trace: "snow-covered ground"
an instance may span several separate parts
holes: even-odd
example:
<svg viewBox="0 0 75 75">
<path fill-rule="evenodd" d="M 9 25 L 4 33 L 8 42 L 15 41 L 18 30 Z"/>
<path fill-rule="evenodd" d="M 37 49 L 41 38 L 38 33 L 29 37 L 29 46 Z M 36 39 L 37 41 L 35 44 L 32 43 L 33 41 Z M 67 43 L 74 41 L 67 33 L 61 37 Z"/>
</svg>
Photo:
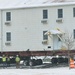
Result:
<svg viewBox="0 0 75 75">
<path fill-rule="evenodd" d="M 69 67 L 62 67 L 60 68 L 55 68 L 41 69 L 0 69 L 0 75 L 75 75 L 75 69 L 69 69 Z"/>
</svg>

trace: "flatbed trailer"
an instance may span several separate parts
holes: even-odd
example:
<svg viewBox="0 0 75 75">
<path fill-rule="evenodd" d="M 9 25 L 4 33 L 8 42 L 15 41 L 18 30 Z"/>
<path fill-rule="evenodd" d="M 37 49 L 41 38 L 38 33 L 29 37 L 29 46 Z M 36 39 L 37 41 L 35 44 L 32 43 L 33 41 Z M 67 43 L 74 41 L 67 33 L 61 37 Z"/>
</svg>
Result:
<svg viewBox="0 0 75 75">
<path fill-rule="evenodd" d="M 50 51 L 48 50 L 46 51 L 18 51 L 12 52 L 14 51 L 10 52 L 0 52 L 0 56 L 4 55 L 9 56 L 13 56 L 12 60 L 11 58 L 11 63 L 15 63 L 15 56 L 18 55 L 20 56 L 21 60 L 24 60 L 24 63 L 27 65 L 32 65 L 33 66 L 38 65 L 43 63 L 42 59 L 33 59 L 35 58 L 31 59 L 31 57 L 40 56 L 46 56 L 44 57 L 49 56 L 58 56 L 56 55 L 62 56 L 66 56 L 67 57 L 66 61 L 68 64 L 68 57 L 70 56 L 74 56 L 75 54 L 75 50 L 54 50 Z M 66 62 L 64 60 L 64 58 L 58 58 L 58 59 L 55 57 L 54 57 L 51 62 L 54 64 L 57 64 L 59 62 L 60 64 L 60 62 L 62 63 Z M 1 61 L 0 63 L 2 63 Z M 58 61 L 58 60 L 59 60 L 60 61 Z"/>
<path fill-rule="evenodd" d="M 0 56 L 4 55 L 3 54 L 7 55 L 12 56 L 18 55 L 23 57 L 24 55 L 24 57 L 27 56 L 57 56 L 55 55 L 64 56 L 68 56 L 68 54 L 71 55 L 75 55 L 75 50 L 53 50 L 49 51 L 49 50 L 44 51 L 40 51 L 36 50 L 38 51 L 18 51 L 12 52 L 14 51 L 8 52 L 0 52 Z"/>
</svg>

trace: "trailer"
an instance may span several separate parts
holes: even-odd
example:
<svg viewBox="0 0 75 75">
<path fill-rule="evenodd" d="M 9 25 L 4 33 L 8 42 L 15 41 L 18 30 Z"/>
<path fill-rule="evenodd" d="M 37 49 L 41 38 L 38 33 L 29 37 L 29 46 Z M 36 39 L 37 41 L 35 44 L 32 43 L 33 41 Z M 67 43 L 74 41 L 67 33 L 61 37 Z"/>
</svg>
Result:
<svg viewBox="0 0 75 75">
<path fill-rule="evenodd" d="M 74 57 L 75 53 L 75 50 L 60 50 L 52 51 L 54 50 L 50 51 L 49 50 L 47 51 L 21 51 L 17 52 L 19 51 L 13 52 L 0 52 L 0 56 L 4 55 L 8 56 L 8 54 L 11 58 L 12 56 L 11 63 L 15 63 L 15 56 L 18 55 L 19 55 L 22 61 L 23 61 L 23 65 L 27 66 L 31 65 L 30 66 L 42 65 L 43 64 L 43 60 L 40 58 L 41 59 L 34 58 L 36 59 L 32 58 L 37 56 L 38 57 L 45 56 L 43 57 L 51 56 L 52 57 L 51 62 L 52 64 L 63 63 L 67 63 L 68 65 L 68 58 L 70 57 Z M 55 57 L 58 56 L 59 56 L 59 58 Z M 65 58 L 63 58 L 64 55 Z"/>
<path fill-rule="evenodd" d="M 48 51 L 50 50 L 42 51 L 37 51 L 39 50 L 35 51 L 17 51 L 5 52 L 0 52 L 0 56 L 4 54 L 6 55 L 13 56 L 20 55 L 21 57 L 24 56 L 22 57 L 27 56 L 57 56 L 55 55 L 64 56 L 68 56 L 68 52 L 70 56 L 71 55 L 75 55 L 75 50 L 52 50 Z"/>
</svg>

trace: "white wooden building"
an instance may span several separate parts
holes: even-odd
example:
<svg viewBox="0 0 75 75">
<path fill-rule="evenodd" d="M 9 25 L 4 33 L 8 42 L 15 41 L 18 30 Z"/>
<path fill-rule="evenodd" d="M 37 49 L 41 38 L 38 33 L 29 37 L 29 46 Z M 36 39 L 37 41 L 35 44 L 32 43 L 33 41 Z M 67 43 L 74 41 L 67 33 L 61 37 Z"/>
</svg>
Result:
<svg viewBox="0 0 75 75">
<path fill-rule="evenodd" d="M 62 45 L 62 43 L 58 37 L 57 34 L 61 34 L 66 32 L 69 31 L 69 33 L 73 34 L 75 40 L 75 4 L 74 0 L 73 1 L 68 0 L 62 1 L 58 0 L 60 1 L 48 0 L 22 0 L 24 1 L 20 0 L 7 0 L 3 2 L 3 0 L 2 1 L 1 3 L 0 1 L 1 6 L 0 7 L 0 51 L 25 51 L 29 49 L 31 51 L 43 51 L 44 49 L 47 50 L 56 50 L 61 49 Z M 45 36 L 46 32 L 50 32 L 51 33 L 51 37 L 47 35 L 46 34 Z M 59 29 L 61 30 L 58 30 Z"/>
</svg>

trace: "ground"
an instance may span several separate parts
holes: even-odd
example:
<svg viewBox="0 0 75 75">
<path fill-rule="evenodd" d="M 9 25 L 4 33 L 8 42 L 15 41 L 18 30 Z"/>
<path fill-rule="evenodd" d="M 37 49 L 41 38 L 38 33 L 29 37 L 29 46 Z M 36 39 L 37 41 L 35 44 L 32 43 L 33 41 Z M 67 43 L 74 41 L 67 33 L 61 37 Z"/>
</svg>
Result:
<svg viewBox="0 0 75 75">
<path fill-rule="evenodd" d="M 69 69 L 69 67 L 58 67 L 60 68 L 56 67 L 58 68 L 53 68 L 39 69 L 15 69 L 17 68 L 13 69 L 8 69 L 10 68 L 4 69 L 0 69 L 0 75 L 75 75 L 75 68 L 73 69 Z"/>
</svg>

